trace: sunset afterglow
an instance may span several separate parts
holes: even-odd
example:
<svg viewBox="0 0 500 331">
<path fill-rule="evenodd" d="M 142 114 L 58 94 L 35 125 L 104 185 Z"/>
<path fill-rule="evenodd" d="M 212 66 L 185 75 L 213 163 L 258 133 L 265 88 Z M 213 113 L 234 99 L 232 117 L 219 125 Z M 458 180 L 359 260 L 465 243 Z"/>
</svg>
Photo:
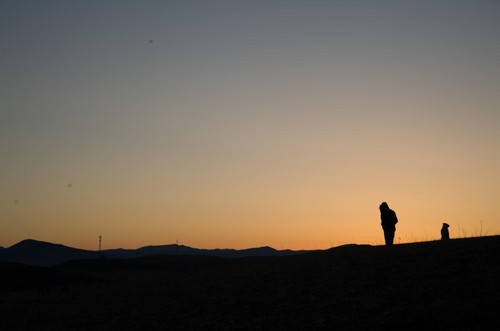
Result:
<svg viewBox="0 0 500 331">
<path fill-rule="evenodd" d="M 24 239 L 30 238 L 95 250 L 101 234 L 104 248 L 136 248 L 142 246 L 178 243 L 199 248 L 242 248 L 269 246 L 279 249 L 323 249 L 348 243 L 382 245 L 383 239 L 378 205 L 385 200 L 399 217 L 394 243 L 439 239 L 442 222 L 449 223 L 450 238 L 500 234 L 500 2 L 488 1 L 184 1 L 9 1 L 0 3 L 0 246 L 8 247 Z"/>
</svg>

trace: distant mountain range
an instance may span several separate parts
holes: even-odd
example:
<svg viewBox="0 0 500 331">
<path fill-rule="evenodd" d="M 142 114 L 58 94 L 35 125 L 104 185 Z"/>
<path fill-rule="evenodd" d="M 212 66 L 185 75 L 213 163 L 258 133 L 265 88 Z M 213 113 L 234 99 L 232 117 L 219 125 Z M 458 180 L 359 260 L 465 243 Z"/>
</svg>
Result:
<svg viewBox="0 0 500 331">
<path fill-rule="evenodd" d="M 302 254 L 308 251 L 279 250 L 269 247 L 262 247 L 239 250 L 231 249 L 199 249 L 181 245 L 174 244 L 170 245 L 147 246 L 136 249 L 114 249 L 104 250 L 100 252 L 69 247 L 63 245 L 29 239 L 27 239 L 7 248 L 0 249 L 0 261 L 24 264 L 38 266 L 54 266 L 71 260 L 86 259 L 108 258 L 119 259 L 128 259 L 154 255 L 172 255 L 211 256 L 227 258 L 237 258 L 253 256 L 282 256 Z"/>
</svg>

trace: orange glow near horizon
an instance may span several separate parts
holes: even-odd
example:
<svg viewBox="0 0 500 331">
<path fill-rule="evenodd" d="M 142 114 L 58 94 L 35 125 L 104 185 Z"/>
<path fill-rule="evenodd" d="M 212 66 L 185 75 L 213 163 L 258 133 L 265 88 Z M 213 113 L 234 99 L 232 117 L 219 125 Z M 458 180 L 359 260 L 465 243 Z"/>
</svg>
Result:
<svg viewBox="0 0 500 331">
<path fill-rule="evenodd" d="M 375 0 L 358 3 L 325 1 L 254 3 L 156 2 L 147 6 L 137 3 L 82 4 L 6 4 L 0 14 L 5 28 L 1 30 L 0 79 L 0 246 L 8 247 L 28 238 L 97 250 L 99 234 L 103 236 L 103 249 L 179 243 L 198 248 L 243 248 L 270 246 L 279 249 L 324 249 L 349 243 L 378 245 L 384 243 L 378 207 L 385 200 L 399 217 L 394 243 L 439 239 L 442 222 L 449 223 L 451 238 L 500 234 L 500 129 L 500 53 L 498 16 L 500 4 L 395 4 L 389 8 Z"/>
</svg>

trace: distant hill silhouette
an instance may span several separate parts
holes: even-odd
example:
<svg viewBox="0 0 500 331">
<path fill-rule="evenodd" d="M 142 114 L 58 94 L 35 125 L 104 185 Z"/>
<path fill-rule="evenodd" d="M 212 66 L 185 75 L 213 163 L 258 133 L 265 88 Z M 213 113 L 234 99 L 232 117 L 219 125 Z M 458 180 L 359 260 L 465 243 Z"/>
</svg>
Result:
<svg viewBox="0 0 500 331">
<path fill-rule="evenodd" d="M 68 247 L 60 244 L 56 244 L 30 239 L 26 239 L 10 247 L 0 251 L 0 261 L 27 264 L 37 266 L 47 266 L 56 265 L 69 260 L 77 259 L 94 258 L 99 257 L 96 252 Z"/>
<path fill-rule="evenodd" d="M 276 250 L 268 246 L 262 247 L 239 250 L 233 249 L 199 249 L 181 245 L 173 245 L 147 246 L 134 250 L 109 250 L 104 252 L 108 255 L 111 256 L 126 258 L 163 254 L 168 255 L 202 255 L 229 258 L 238 258 L 250 256 L 283 256 L 300 254 L 306 251 Z"/>
<path fill-rule="evenodd" d="M 102 257 L 117 259 L 129 259 L 143 257 L 153 255 L 173 255 L 208 256 L 228 258 L 238 258 L 252 256 L 285 256 L 301 254 L 307 251 L 277 250 L 270 247 L 262 247 L 239 250 L 231 249 L 199 249 L 181 245 L 169 245 L 147 246 L 136 249 L 117 249 L 103 250 L 102 252 L 78 249 L 57 244 L 29 239 L 20 242 L 6 249 L 0 250 L 0 261 L 24 264 L 38 266 L 54 266 L 68 261 L 80 259 L 94 259 Z"/>
</svg>

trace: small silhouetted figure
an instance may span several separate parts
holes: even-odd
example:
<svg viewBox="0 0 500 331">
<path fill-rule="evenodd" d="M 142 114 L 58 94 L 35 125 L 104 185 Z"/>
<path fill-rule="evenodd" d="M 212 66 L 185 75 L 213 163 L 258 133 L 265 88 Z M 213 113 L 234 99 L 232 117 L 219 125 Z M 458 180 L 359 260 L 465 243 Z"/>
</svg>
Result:
<svg viewBox="0 0 500 331">
<path fill-rule="evenodd" d="M 449 229 L 448 231 L 449 224 L 445 223 L 444 222 L 441 231 L 441 240 L 446 240 L 450 239 L 449 234 Z"/>
<path fill-rule="evenodd" d="M 383 202 L 379 207 L 381 215 L 381 224 L 384 232 L 384 236 L 386 245 L 393 245 L 394 238 L 396 229 L 396 225 L 398 221 L 396 214 L 393 210 L 391 210 L 386 202 Z"/>
</svg>

